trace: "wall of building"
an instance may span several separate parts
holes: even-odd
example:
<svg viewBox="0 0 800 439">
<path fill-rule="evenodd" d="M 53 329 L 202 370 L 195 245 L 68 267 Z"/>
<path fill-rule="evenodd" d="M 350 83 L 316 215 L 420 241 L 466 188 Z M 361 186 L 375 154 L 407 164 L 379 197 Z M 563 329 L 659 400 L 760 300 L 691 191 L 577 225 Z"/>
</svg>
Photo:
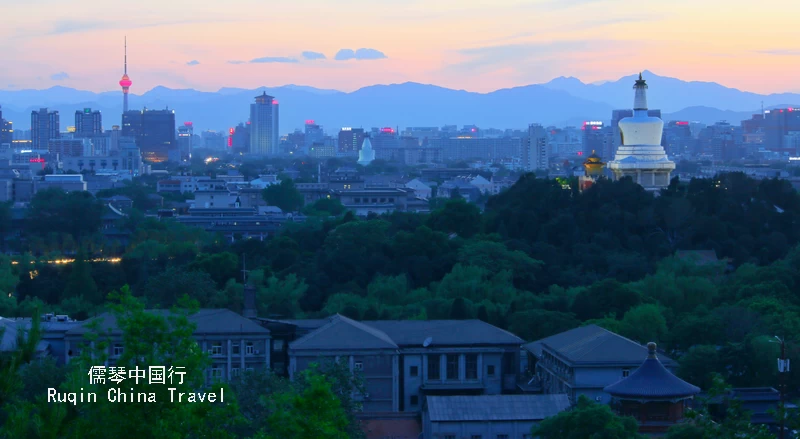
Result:
<svg viewBox="0 0 800 439">
<path fill-rule="evenodd" d="M 531 429 L 537 423 L 533 421 L 513 421 L 497 422 L 485 421 L 471 422 L 467 421 L 459 422 L 431 422 L 428 416 L 425 416 L 423 420 L 423 439 L 448 439 L 451 437 L 454 439 L 469 438 L 476 439 L 495 439 L 502 438 L 505 434 L 507 439 L 531 439 Z"/>
</svg>

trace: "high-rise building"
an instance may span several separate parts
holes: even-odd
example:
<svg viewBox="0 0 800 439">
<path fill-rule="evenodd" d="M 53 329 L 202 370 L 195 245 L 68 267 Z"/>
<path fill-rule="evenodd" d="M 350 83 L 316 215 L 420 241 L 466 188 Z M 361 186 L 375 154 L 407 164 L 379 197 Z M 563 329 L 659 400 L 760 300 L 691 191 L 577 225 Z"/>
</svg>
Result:
<svg viewBox="0 0 800 439">
<path fill-rule="evenodd" d="M 0 105 L 0 147 L 5 144 L 10 146 L 13 141 L 13 126 L 11 122 L 4 119 L 2 115 L 2 108 Z"/>
<path fill-rule="evenodd" d="M 664 131 L 665 143 L 665 149 L 668 155 L 671 156 L 681 155 L 691 153 L 696 142 L 692 136 L 688 121 L 670 121 L 665 127 Z"/>
<path fill-rule="evenodd" d="M 795 132 L 800 131 L 800 108 L 783 108 L 781 109 L 774 109 L 765 111 L 764 130 L 765 135 L 764 144 L 766 148 L 776 152 L 794 154 L 794 148 L 785 144 L 786 136 L 791 132 Z"/>
<path fill-rule="evenodd" d="M 90 137 L 100 135 L 103 133 L 102 116 L 100 111 L 92 111 L 91 108 L 85 108 L 82 110 L 75 111 L 75 133 L 77 137 Z"/>
<path fill-rule="evenodd" d="M 42 108 L 38 111 L 31 112 L 31 137 L 33 150 L 48 150 L 49 139 L 58 139 L 60 136 L 60 123 L 58 111 L 48 112 L 48 108 Z"/>
<path fill-rule="evenodd" d="M 249 150 L 250 140 L 250 123 L 248 122 L 247 124 L 241 123 L 235 128 L 232 137 L 232 146 L 233 152 L 238 153 L 246 152 Z"/>
<path fill-rule="evenodd" d="M 255 98 L 255 103 L 250 105 L 250 153 L 256 155 L 277 155 L 279 151 L 279 110 L 278 101 L 273 97 L 265 93 Z"/>
<path fill-rule="evenodd" d="M 180 155 L 181 161 L 185 161 L 189 160 L 191 156 L 192 146 L 192 133 L 188 125 L 184 124 L 183 126 L 178 127 L 177 140 L 177 147 Z"/>
<path fill-rule="evenodd" d="M 128 97 L 129 89 L 132 84 L 132 82 L 127 74 L 127 40 L 125 36 L 124 57 L 124 73 L 119 83 L 122 89 L 123 95 L 123 114 L 128 112 Z"/>
<path fill-rule="evenodd" d="M 362 145 L 366 135 L 363 128 L 359 128 L 343 127 L 340 131 L 338 137 L 338 151 L 339 153 L 355 155 L 358 151 L 360 145 Z"/>
<path fill-rule="evenodd" d="M 145 109 L 128 111 L 123 114 L 122 136 L 134 138 L 137 146 L 141 152 L 145 161 L 152 163 L 156 163 L 179 159 L 175 136 L 175 115 L 174 110 L 151 110 Z"/>
<path fill-rule="evenodd" d="M 617 150 L 614 161 L 608 163 L 608 168 L 613 172 L 615 181 L 629 176 L 647 190 L 658 190 L 669 185 L 671 172 L 675 169 L 675 163 L 669 160 L 661 144 L 663 136 L 663 122 L 660 118 L 649 116 L 646 93 L 648 87 L 640 72 L 639 78 L 634 85 L 635 95 L 632 117 L 625 118 L 619 121 L 622 144 Z"/>
<path fill-rule="evenodd" d="M 603 130 L 604 126 L 603 121 L 584 121 L 582 128 L 582 150 L 580 155 L 587 157 L 595 151 L 603 151 L 605 131 Z"/>
<path fill-rule="evenodd" d="M 325 137 L 324 132 L 322 126 L 316 124 L 314 120 L 305 120 L 304 137 L 304 147 L 305 151 L 310 151 L 311 146 L 315 144 L 323 144 L 324 138 Z"/>
<path fill-rule="evenodd" d="M 527 137 L 523 143 L 522 148 L 522 168 L 527 171 L 547 170 L 549 166 L 548 136 L 547 132 L 543 126 L 539 124 L 530 124 Z"/>
</svg>

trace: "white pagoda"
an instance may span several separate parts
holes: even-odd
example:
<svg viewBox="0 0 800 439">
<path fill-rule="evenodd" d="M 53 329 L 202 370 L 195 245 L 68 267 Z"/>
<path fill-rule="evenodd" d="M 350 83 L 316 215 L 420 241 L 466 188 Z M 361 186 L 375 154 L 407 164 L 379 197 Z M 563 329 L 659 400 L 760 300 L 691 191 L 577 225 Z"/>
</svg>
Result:
<svg viewBox="0 0 800 439">
<path fill-rule="evenodd" d="M 612 171 L 614 180 L 629 176 L 647 190 L 656 191 L 669 185 L 671 172 L 675 169 L 675 163 L 669 160 L 661 143 L 664 122 L 659 118 L 648 116 L 648 109 L 646 93 L 648 87 L 640 72 L 639 77 L 634 86 L 635 93 L 633 113 L 633 117 L 624 118 L 618 123 L 623 143 L 618 147 L 614 160 L 607 164 L 607 168 Z"/>
<path fill-rule="evenodd" d="M 372 147 L 370 139 L 368 137 L 364 139 L 360 152 L 359 153 L 358 164 L 365 166 L 371 163 L 375 158 L 375 152 Z"/>
</svg>

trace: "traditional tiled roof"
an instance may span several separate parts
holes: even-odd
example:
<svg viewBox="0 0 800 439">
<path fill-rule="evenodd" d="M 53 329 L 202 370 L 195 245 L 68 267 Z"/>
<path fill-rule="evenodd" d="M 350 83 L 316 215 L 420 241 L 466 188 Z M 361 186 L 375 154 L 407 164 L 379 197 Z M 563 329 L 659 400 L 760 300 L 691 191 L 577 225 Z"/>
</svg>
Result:
<svg viewBox="0 0 800 439">
<path fill-rule="evenodd" d="M 638 365 L 647 355 L 647 347 L 605 329 L 595 324 L 591 324 L 563 332 L 525 345 L 524 348 L 537 356 L 541 356 L 543 348 L 547 348 L 574 365 L 608 365 L 612 364 L 625 365 Z M 665 364 L 670 367 L 675 365 L 674 361 L 667 357 L 662 357 Z"/>
<path fill-rule="evenodd" d="M 699 388 L 682 380 L 667 370 L 656 357 L 656 344 L 651 342 L 648 346 L 649 352 L 648 357 L 641 366 L 627 377 L 615 383 L 605 387 L 604 391 L 614 397 L 622 399 L 628 398 L 635 399 L 664 399 L 687 398 L 695 395 L 701 392 Z"/>
<path fill-rule="evenodd" d="M 385 320 L 357 322 L 341 315 L 330 317 L 330 323 L 319 326 L 318 321 L 311 321 L 310 329 L 315 330 L 291 344 L 292 350 L 332 350 L 397 348 L 401 346 L 422 348 L 425 341 L 430 338 L 430 346 L 456 346 L 521 345 L 523 340 L 507 331 L 501 329 L 479 320 L 434 320 L 428 321 L 416 320 L 394 321 Z M 300 327 L 310 327 L 302 320 L 284 321 Z"/>
<path fill-rule="evenodd" d="M 469 396 L 428 396 L 426 400 L 429 417 L 432 422 L 460 422 L 469 421 L 476 422 L 529 421 L 539 421 L 555 415 L 569 408 L 570 403 L 566 394 L 548 394 L 544 395 L 491 395 Z"/>
<path fill-rule="evenodd" d="M 403 346 L 421 346 L 427 338 L 431 338 L 430 346 L 437 346 L 520 345 L 525 341 L 509 332 L 479 320 L 407 320 L 397 321 L 383 320 L 381 321 L 367 321 L 363 323 L 384 332 L 396 343 Z"/>
<path fill-rule="evenodd" d="M 385 333 L 361 323 L 337 314 L 330 318 L 329 323 L 291 343 L 291 350 L 311 350 L 372 349 L 397 349 L 398 347 Z"/>
<path fill-rule="evenodd" d="M 196 313 L 188 316 L 189 321 L 196 324 L 195 335 L 200 334 L 238 333 L 245 334 L 269 334 L 268 330 L 255 322 L 227 309 L 201 309 Z M 100 322 L 98 328 L 101 333 L 105 333 L 109 331 L 113 334 L 120 334 L 117 324 L 117 318 L 111 313 L 106 312 L 86 321 L 81 325 L 67 331 L 66 335 L 81 335 L 91 332 L 90 324 L 96 320 Z M 147 310 L 147 312 L 166 316 L 172 313 L 168 310 Z"/>
</svg>

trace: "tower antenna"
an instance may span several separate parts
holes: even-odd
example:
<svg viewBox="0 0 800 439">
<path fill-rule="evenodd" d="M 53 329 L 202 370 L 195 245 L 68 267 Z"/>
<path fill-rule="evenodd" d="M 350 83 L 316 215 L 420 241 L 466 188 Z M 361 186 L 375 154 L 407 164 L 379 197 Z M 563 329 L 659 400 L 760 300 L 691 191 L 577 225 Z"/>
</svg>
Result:
<svg viewBox="0 0 800 439">
<path fill-rule="evenodd" d="M 125 36 L 124 39 L 124 74 L 127 74 L 127 36 Z"/>
</svg>

